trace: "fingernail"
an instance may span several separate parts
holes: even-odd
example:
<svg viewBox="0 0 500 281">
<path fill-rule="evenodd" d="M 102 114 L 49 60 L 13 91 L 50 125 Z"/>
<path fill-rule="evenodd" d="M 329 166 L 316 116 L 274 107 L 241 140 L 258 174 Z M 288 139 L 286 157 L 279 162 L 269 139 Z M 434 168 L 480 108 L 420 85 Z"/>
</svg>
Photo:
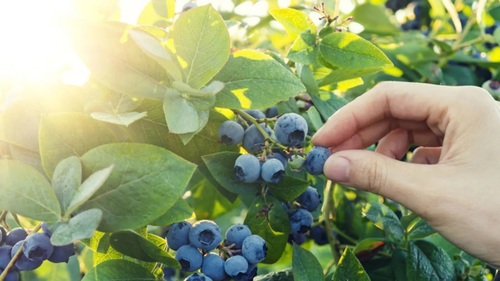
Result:
<svg viewBox="0 0 500 281">
<path fill-rule="evenodd" d="M 325 164 L 325 168 L 326 176 L 334 181 L 344 183 L 348 183 L 349 181 L 349 177 L 348 177 L 350 162 L 349 160 L 343 157 L 337 156 L 333 156 L 329 158 Z"/>
</svg>

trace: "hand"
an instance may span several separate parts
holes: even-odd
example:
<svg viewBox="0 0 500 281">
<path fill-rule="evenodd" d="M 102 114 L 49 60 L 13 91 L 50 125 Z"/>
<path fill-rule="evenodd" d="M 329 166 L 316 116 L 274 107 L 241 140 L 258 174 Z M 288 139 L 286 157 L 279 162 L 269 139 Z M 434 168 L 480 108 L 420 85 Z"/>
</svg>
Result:
<svg viewBox="0 0 500 281">
<path fill-rule="evenodd" d="M 379 194 L 402 204 L 423 218 L 438 232 L 458 247 L 494 266 L 500 267 L 500 107 L 486 91 L 472 86 L 454 87 L 404 82 L 383 82 L 337 111 L 313 137 L 314 144 L 331 148 L 333 153 L 324 166 L 324 172 L 327 177 L 343 184 Z M 407 151 L 411 143 L 420 146 L 414 152 L 411 163 L 399 161 Z M 375 152 L 362 150 L 375 142 L 379 142 Z"/>
</svg>

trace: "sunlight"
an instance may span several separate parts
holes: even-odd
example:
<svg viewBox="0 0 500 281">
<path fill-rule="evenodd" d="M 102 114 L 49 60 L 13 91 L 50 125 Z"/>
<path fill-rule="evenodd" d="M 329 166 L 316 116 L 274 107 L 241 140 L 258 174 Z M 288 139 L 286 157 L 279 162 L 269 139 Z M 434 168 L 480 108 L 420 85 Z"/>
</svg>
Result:
<svg viewBox="0 0 500 281">
<path fill-rule="evenodd" d="M 5 1 L 0 4 L 0 33 L 2 44 L 0 44 L 0 81 L 7 81 L 11 83 L 52 83 L 63 80 L 71 84 L 82 84 L 88 75 L 85 68 L 71 49 L 69 43 L 64 36 L 60 19 L 64 16 L 71 16 L 71 1 L 58 0 L 44 1 L 26 0 L 28 1 Z"/>
</svg>

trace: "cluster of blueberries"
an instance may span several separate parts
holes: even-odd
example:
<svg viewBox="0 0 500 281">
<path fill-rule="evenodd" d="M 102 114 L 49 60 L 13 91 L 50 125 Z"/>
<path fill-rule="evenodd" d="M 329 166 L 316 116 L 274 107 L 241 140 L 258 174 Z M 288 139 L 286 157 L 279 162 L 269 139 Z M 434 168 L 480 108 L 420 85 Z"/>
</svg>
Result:
<svg viewBox="0 0 500 281">
<path fill-rule="evenodd" d="M 317 190 L 313 187 L 309 186 L 295 201 L 294 203 L 282 203 L 285 207 L 287 211 L 290 223 L 290 227 L 289 242 L 292 243 L 293 242 L 300 245 L 305 242 L 307 238 L 306 233 L 309 233 L 313 224 L 314 218 L 312 214 L 321 204 L 321 200 L 320 195 Z M 319 233 L 315 234 L 318 235 Z"/>
<path fill-rule="evenodd" d="M 50 239 L 51 233 L 47 228 L 45 224 L 42 224 L 43 233 L 39 232 L 29 234 L 24 228 L 15 228 L 8 232 L 0 225 L 0 274 L 5 270 L 20 248 L 22 252 L 17 258 L 13 266 L 9 271 L 5 279 L 7 281 L 15 281 L 19 280 L 19 271 L 33 270 L 41 266 L 42 262 L 46 260 L 55 263 L 68 262 L 70 256 L 75 254 L 74 244 L 70 244 L 62 246 L 55 246 L 51 244 Z"/>
<path fill-rule="evenodd" d="M 187 276 L 186 281 L 216 281 L 229 280 L 242 281 L 253 280 L 257 273 L 257 264 L 265 259 L 267 251 L 267 245 L 265 240 L 259 236 L 252 233 L 248 226 L 243 224 L 237 224 L 232 226 L 226 231 L 224 241 L 222 238 L 221 230 L 215 222 L 208 220 L 202 220 L 192 224 L 186 221 L 179 222 L 171 225 L 166 235 L 166 239 L 170 249 L 175 250 L 175 259 L 180 263 L 182 272 L 187 272 L 200 271 Z M 170 281 L 174 281 L 175 272 L 172 268 L 164 267 L 164 279 Z M 219 250 L 219 254 L 210 251 Z"/>
<path fill-rule="evenodd" d="M 273 129 L 265 122 L 259 123 L 260 129 L 254 124 L 246 123 L 243 121 L 238 122 L 231 120 L 224 121 L 219 128 L 219 138 L 220 142 L 230 145 L 241 144 L 249 154 L 242 154 L 235 160 L 234 171 L 237 179 L 246 183 L 251 183 L 261 181 L 267 183 L 277 184 L 283 180 L 285 172 L 285 168 L 288 164 L 293 169 L 301 169 L 303 166 L 310 175 L 319 175 L 323 173 L 323 167 L 326 160 L 330 155 L 330 149 L 323 147 L 313 147 L 304 158 L 302 153 L 290 153 L 290 150 L 302 148 L 308 132 L 308 127 L 307 122 L 301 115 L 294 113 L 285 113 L 277 118 Z M 261 111 L 257 110 L 246 110 L 245 112 L 259 122 L 266 119 L 267 116 Z M 272 151 L 268 149 L 270 142 L 275 142 L 286 148 L 278 151 Z M 260 155 L 260 158 L 254 155 L 265 150 L 267 155 Z M 265 131 L 271 139 L 266 139 L 266 136 L 260 131 Z M 243 126 L 247 126 L 246 130 Z"/>
</svg>

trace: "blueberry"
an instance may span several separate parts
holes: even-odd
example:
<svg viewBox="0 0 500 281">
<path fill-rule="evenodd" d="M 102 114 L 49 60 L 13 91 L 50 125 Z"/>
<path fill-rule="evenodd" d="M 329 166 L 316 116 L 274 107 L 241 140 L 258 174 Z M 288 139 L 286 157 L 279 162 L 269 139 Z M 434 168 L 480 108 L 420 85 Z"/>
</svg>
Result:
<svg viewBox="0 0 500 281">
<path fill-rule="evenodd" d="M 274 107 L 267 108 L 265 111 L 265 116 L 268 118 L 272 118 L 278 116 L 278 110 L 276 106 L 272 106 Z"/>
<path fill-rule="evenodd" d="M 5 281 L 16 281 L 20 280 L 19 272 L 14 270 L 10 270 L 7 274 L 4 280 Z M 4 273 L 3 272 L 3 270 L 0 270 L 0 274 Z"/>
<path fill-rule="evenodd" d="M 295 243 L 295 244 L 302 245 L 307 239 L 306 235 L 303 233 L 295 232 L 293 232 L 289 234 L 288 241 L 290 244 Z"/>
<path fill-rule="evenodd" d="M 306 120 L 301 116 L 295 113 L 286 113 L 278 118 L 274 127 L 276 137 L 279 143 L 287 146 L 294 147 L 301 147 L 304 141 L 308 131 L 308 126 Z"/>
<path fill-rule="evenodd" d="M 0 270 L 2 270 L 6 268 L 11 259 L 11 252 L 12 246 L 8 245 L 4 245 L 0 247 Z"/>
<path fill-rule="evenodd" d="M 308 211 L 304 209 L 296 209 L 290 214 L 289 218 L 290 220 L 291 232 L 305 233 L 306 232 L 310 229 L 313 221 L 313 217 L 311 213 Z"/>
<path fill-rule="evenodd" d="M 202 273 L 193 273 L 193 274 L 187 277 L 184 281 L 211 281 L 213 280 L 209 277 Z"/>
<path fill-rule="evenodd" d="M 324 227 L 320 225 L 315 225 L 317 226 L 312 227 L 309 232 L 309 238 L 313 240 L 317 245 L 325 245 L 329 243 L 326 231 Z"/>
<path fill-rule="evenodd" d="M 254 118 L 258 120 L 261 120 L 266 118 L 266 115 L 260 110 L 255 110 L 249 109 L 251 110 L 242 110 L 246 113 Z M 248 126 L 252 124 L 251 122 L 245 119 L 244 121 L 247 126 L 248 124 Z"/>
<path fill-rule="evenodd" d="M 188 1 L 190 2 L 185 3 L 183 7 L 182 8 L 181 12 L 185 12 L 189 10 L 197 7 L 197 6 L 196 2 L 192 1 Z"/>
<path fill-rule="evenodd" d="M 174 250 L 178 249 L 182 246 L 190 244 L 189 243 L 189 232 L 192 226 L 189 222 L 183 221 L 181 222 L 175 223 L 171 225 L 166 235 L 167 242 L 169 247 Z"/>
<path fill-rule="evenodd" d="M 265 138 L 261 132 L 259 130 L 253 123 L 252 125 L 248 127 L 245 131 L 243 139 L 243 146 L 248 152 L 255 153 L 259 152 L 263 150 L 265 146 Z M 264 123 L 259 124 L 270 137 L 273 133 L 272 129 Z"/>
<path fill-rule="evenodd" d="M 222 240 L 221 232 L 219 228 L 215 222 L 207 220 L 203 220 L 195 223 L 192 227 L 189 232 L 189 240 L 192 246 L 199 248 L 203 250 L 210 251 L 216 248 Z"/>
<path fill-rule="evenodd" d="M 5 243 L 6 239 L 7 233 L 4 227 L 0 226 L 0 246 L 1 246 Z"/>
<path fill-rule="evenodd" d="M 6 238 L 5 243 L 7 245 L 13 246 L 18 242 L 25 239 L 28 235 L 26 231 L 22 228 L 18 227 L 13 229 L 8 233 Z"/>
<path fill-rule="evenodd" d="M 313 187 L 309 186 L 296 200 L 301 206 L 301 207 L 306 209 L 311 212 L 312 212 L 317 209 L 320 205 L 321 201 L 320 196 L 317 190 Z"/>
<path fill-rule="evenodd" d="M 284 176 L 285 173 L 283 164 L 277 159 L 268 159 L 268 160 L 264 162 L 261 168 L 261 176 L 262 178 L 265 182 L 277 184 L 283 180 Z"/>
<path fill-rule="evenodd" d="M 30 259 L 37 259 L 44 260 L 48 259 L 51 255 L 55 247 L 51 243 L 49 237 L 43 233 L 35 233 L 28 236 L 25 241 L 23 248 L 23 252 L 26 257 Z"/>
<path fill-rule="evenodd" d="M 52 231 L 49 228 L 49 226 L 46 222 L 42 222 L 42 223 L 41 227 L 44 233 L 49 237 L 53 236 L 52 235 Z"/>
<path fill-rule="evenodd" d="M 287 167 L 286 166 L 288 162 L 289 155 L 288 155 L 283 151 L 273 151 L 273 153 L 266 158 L 271 159 L 278 159 L 283 165 L 283 167 Z"/>
<path fill-rule="evenodd" d="M 311 149 L 307 154 L 305 162 L 305 167 L 307 172 L 312 175 L 318 175 L 323 174 L 323 167 L 327 159 L 331 154 L 331 153 L 329 149 L 324 147 L 316 146 Z"/>
<path fill-rule="evenodd" d="M 252 235 L 251 231 L 247 225 L 239 224 L 237 224 L 232 226 L 225 232 L 226 241 L 228 245 L 235 244 L 234 248 L 237 249 L 241 249 L 244 240 L 251 235 Z"/>
<path fill-rule="evenodd" d="M 229 145 L 234 145 L 239 143 L 243 140 L 244 132 L 244 128 L 238 123 L 234 121 L 228 120 L 221 124 L 218 130 L 219 141 L 222 143 Z"/>
<path fill-rule="evenodd" d="M 221 281 L 227 278 L 226 272 L 224 270 L 224 261 L 219 255 L 211 253 L 209 253 L 203 257 L 203 260 L 201 268 L 201 272 L 203 273 L 215 281 Z"/>
<path fill-rule="evenodd" d="M 196 248 L 190 245 L 184 245 L 179 248 L 175 254 L 175 259 L 179 262 L 181 266 L 183 271 L 188 271 L 188 272 L 197 270 L 201 267 L 202 261 L 202 255 L 200 251 Z"/>
<path fill-rule="evenodd" d="M 48 259 L 50 261 L 54 263 L 61 263 L 65 262 L 66 263 L 68 262 L 70 257 L 74 255 L 75 255 L 75 249 L 74 244 L 67 244 L 69 245 L 58 246 L 54 246 L 53 252 L 52 253 Z"/>
<path fill-rule="evenodd" d="M 252 235 L 248 237 L 243 241 L 242 250 L 242 255 L 246 258 L 249 263 L 255 264 L 264 260 L 266 256 L 267 250 L 267 245 L 264 239 L 257 235 Z"/>
<path fill-rule="evenodd" d="M 260 178 L 261 167 L 259 159 L 255 156 L 251 154 L 242 154 L 236 159 L 234 167 L 234 172 L 238 180 L 247 183 L 255 182 Z"/>
<path fill-rule="evenodd" d="M 164 266 L 162 272 L 163 270 L 163 276 L 164 280 L 169 281 L 174 281 L 176 274 L 176 270 L 173 268 L 168 266 Z"/>
<path fill-rule="evenodd" d="M 252 281 L 257 274 L 257 266 L 258 265 L 249 263 L 248 269 L 246 270 L 248 271 L 243 274 L 240 274 L 234 277 L 234 281 Z"/>
<path fill-rule="evenodd" d="M 43 259 L 29 259 L 24 253 L 24 246 L 23 248 L 23 253 L 19 255 L 19 256 L 15 263 L 15 268 L 20 271 L 34 270 L 35 269 L 41 266 L 42 262 L 43 264 Z M 19 241 L 12 247 L 11 252 L 11 258 L 13 258 L 21 247 L 24 241 L 25 240 L 20 240 L 22 241 Z"/>
<path fill-rule="evenodd" d="M 227 259 L 224 264 L 224 269 L 227 274 L 232 277 L 238 276 L 238 275 L 246 273 L 248 269 L 248 262 L 245 257 L 239 255 L 235 255 Z"/>
<path fill-rule="evenodd" d="M 487 80 L 482 84 L 482 88 L 489 92 L 495 99 L 499 99 L 500 97 L 500 81 L 494 80 Z"/>
</svg>

